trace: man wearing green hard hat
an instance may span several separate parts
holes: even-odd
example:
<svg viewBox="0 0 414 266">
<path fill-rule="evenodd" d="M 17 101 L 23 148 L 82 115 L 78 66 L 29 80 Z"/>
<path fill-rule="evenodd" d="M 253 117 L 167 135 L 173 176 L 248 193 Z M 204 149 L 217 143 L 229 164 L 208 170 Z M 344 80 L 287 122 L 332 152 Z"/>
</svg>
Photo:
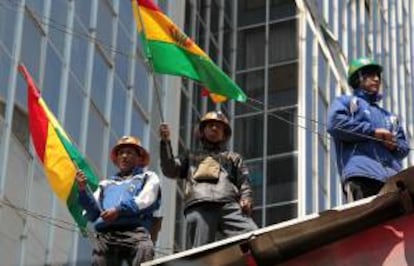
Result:
<svg viewBox="0 0 414 266">
<path fill-rule="evenodd" d="M 331 105 L 328 115 L 328 132 L 333 138 L 336 150 L 337 167 L 342 179 L 343 192 L 348 202 L 357 200 L 377 194 L 389 178 L 399 172 L 402 166 L 401 160 L 407 156 L 409 152 L 408 142 L 402 127 L 397 116 L 379 105 L 382 96 L 380 92 L 383 67 L 373 59 L 366 57 L 361 57 L 352 61 L 349 66 L 348 73 L 348 83 L 353 89 L 352 95 L 343 95 L 335 99 Z"/>
</svg>

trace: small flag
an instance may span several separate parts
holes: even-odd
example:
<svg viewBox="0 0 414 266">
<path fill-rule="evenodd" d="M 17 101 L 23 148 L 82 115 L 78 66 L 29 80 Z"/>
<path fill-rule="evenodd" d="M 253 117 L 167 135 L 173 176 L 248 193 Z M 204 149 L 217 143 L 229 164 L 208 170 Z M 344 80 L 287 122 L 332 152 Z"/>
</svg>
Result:
<svg viewBox="0 0 414 266">
<path fill-rule="evenodd" d="M 222 95 L 215 94 L 210 92 L 207 88 L 202 88 L 201 96 L 205 97 L 209 96 L 211 100 L 215 103 L 222 103 L 226 101 L 227 101 L 228 98 Z"/>
</svg>

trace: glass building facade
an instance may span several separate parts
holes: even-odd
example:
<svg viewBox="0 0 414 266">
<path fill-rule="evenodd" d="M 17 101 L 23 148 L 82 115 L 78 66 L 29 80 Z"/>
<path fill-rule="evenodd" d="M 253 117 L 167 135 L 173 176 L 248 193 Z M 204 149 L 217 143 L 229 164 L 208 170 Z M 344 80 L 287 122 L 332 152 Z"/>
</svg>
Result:
<svg viewBox="0 0 414 266">
<path fill-rule="evenodd" d="M 103 178 L 116 170 L 108 159 L 109 151 L 119 137 L 128 134 L 140 136 L 151 154 L 151 169 L 159 173 L 158 126 L 162 120 L 171 124 L 173 149 L 177 153 L 195 145 L 193 133 L 202 113 L 219 108 L 229 116 L 234 132 L 229 144 L 231 150 L 241 153 L 250 169 L 254 195 L 254 218 L 260 228 L 343 204 L 341 188 L 336 168 L 332 142 L 326 131 L 326 117 L 329 104 L 338 94 L 351 92 L 346 83 L 347 61 L 365 55 L 373 57 L 384 66 L 383 87 L 385 97 L 383 105 L 400 116 L 409 138 L 413 135 L 414 4 L 408 0 L 352 0 L 317 1 L 313 0 L 215 0 L 157 1 L 163 11 L 208 53 L 212 59 L 242 87 L 250 99 L 244 103 L 229 101 L 217 105 L 201 94 L 201 86 L 191 81 L 171 76 L 153 76 L 143 57 L 129 0 L 0 0 L 0 256 L 3 265 L 90 264 L 90 242 L 79 235 L 63 204 L 53 196 L 31 145 L 27 125 L 26 84 L 17 71 L 18 62 L 24 63 L 33 76 L 47 103 L 76 144 Z M 183 250 L 186 233 L 183 214 L 183 184 L 162 177 L 163 202 L 161 212 L 164 217 L 162 229 L 156 248 L 156 256 L 162 256 Z M 411 153 L 404 166 L 412 165 L 414 157 Z"/>
</svg>

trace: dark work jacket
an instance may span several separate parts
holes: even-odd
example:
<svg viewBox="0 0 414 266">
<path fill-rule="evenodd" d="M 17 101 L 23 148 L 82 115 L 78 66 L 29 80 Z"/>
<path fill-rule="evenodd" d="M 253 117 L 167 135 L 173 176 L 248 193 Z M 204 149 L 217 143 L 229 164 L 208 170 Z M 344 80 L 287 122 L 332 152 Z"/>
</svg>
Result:
<svg viewBox="0 0 414 266">
<path fill-rule="evenodd" d="M 164 175 L 171 178 L 178 178 L 185 179 L 185 208 L 197 203 L 208 202 L 219 202 L 217 203 L 237 202 L 241 199 L 252 199 L 252 192 L 250 184 L 248 168 L 244 164 L 242 157 L 237 153 L 226 151 L 219 146 L 206 143 L 203 143 L 201 149 L 193 152 L 188 152 L 180 157 L 175 158 L 173 154 L 170 142 L 161 141 L 160 146 L 161 168 Z M 215 181 L 198 181 L 193 178 L 193 174 L 201 161 L 208 156 L 210 156 L 220 163 L 219 179 Z"/>
</svg>

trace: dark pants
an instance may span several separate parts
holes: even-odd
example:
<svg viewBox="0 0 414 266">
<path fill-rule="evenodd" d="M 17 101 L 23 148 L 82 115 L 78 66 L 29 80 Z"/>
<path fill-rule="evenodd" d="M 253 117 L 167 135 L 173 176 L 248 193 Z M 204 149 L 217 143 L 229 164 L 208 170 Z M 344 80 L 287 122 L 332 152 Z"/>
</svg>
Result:
<svg viewBox="0 0 414 266">
<path fill-rule="evenodd" d="M 347 179 L 344 185 L 344 191 L 347 202 L 352 202 L 358 200 L 378 194 L 378 193 L 384 185 L 384 182 L 375 179 L 364 177 L 351 177 Z"/>
<path fill-rule="evenodd" d="M 124 260 L 130 266 L 140 265 L 140 263 L 147 261 L 152 260 L 154 256 L 154 250 L 153 243 L 148 232 L 145 228 L 138 228 L 134 231 L 129 231 L 121 232 L 119 231 L 103 233 L 99 233 L 95 242 L 92 256 L 93 260 L 92 265 L 101 266 L 121 266 Z"/>
<path fill-rule="evenodd" d="M 234 236 L 243 233 L 258 229 L 257 226 L 252 219 L 252 218 L 242 213 L 239 203 L 234 202 L 230 203 L 212 203 L 200 203 L 190 207 L 185 212 L 187 224 L 187 242 L 186 249 L 197 247 L 212 242 L 216 240 L 216 234 L 219 233 L 226 237 Z"/>
</svg>

